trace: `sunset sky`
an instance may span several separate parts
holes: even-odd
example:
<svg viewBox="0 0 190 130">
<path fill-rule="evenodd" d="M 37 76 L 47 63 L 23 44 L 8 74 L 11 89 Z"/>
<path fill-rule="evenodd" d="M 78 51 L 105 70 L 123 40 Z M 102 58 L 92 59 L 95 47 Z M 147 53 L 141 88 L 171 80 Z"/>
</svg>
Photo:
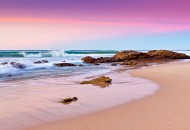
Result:
<svg viewBox="0 0 190 130">
<path fill-rule="evenodd" d="M 189 14 L 190 10 L 189 6 L 190 4 L 190 0 L 0 0 L 0 49 L 190 49 L 190 16 Z"/>
</svg>

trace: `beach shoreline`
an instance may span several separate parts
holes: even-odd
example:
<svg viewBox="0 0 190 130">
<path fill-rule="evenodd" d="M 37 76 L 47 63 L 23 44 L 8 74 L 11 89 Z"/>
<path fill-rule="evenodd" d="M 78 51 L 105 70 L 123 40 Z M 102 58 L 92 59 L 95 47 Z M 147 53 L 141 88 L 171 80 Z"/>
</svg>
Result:
<svg viewBox="0 0 190 130">
<path fill-rule="evenodd" d="M 190 95 L 189 93 L 190 89 L 188 86 L 189 79 L 188 78 L 190 75 L 190 63 L 173 63 L 154 66 L 149 67 L 141 69 L 134 70 L 130 73 L 135 77 L 139 77 L 151 80 L 160 85 L 161 87 L 157 93 L 152 96 L 146 97 L 140 100 L 134 101 L 128 104 L 124 104 L 107 110 L 79 117 L 74 119 L 62 121 L 58 121 L 27 129 L 38 130 L 77 130 L 75 129 L 84 130 L 104 130 L 106 129 L 113 130 L 117 129 L 122 130 L 140 130 L 138 129 L 145 130 L 161 130 L 165 129 L 170 130 L 189 130 L 190 128 L 188 124 L 190 117 L 188 113 L 190 105 L 188 101 Z"/>
<path fill-rule="evenodd" d="M 18 85 L 10 87 L 0 87 L 1 102 L 0 106 L 1 110 L 0 112 L 1 116 L 0 121 L 0 129 L 4 129 L 8 130 L 17 129 L 19 130 L 23 128 L 44 124 L 58 120 L 68 120 L 100 111 L 109 109 L 110 108 L 139 99 L 144 98 L 144 96 L 148 96 L 153 94 L 158 90 L 158 86 L 150 81 L 139 78 L 135 78 L 129 75 L 128 67 L 114 66 L 109 72 L 105 72 L 104 74 L 96 72 L 97 73 L 90 73 L 86 75 L 73 76 L 67 77 L 60 77 L 56 79 L 53 78 L 39 79 L 35 81 L 33 79 L 27 80 L 23 80 L 20 84 L 18 80 Z M 113 80 L 111 84 L 107 87 L 103 88 L 96 86 L 85 84 L 80 84 L 81 81 L 92 79 L 103 75 L 108 76 Z M 61 100 L 67 97 L 76 97 L 79 99 L 77 101 L 67 105 L 60 103 Z M 150 87 L 144 87 L 143 84 L 148 84 L 146 85 Z M 26 94 L 21 94 L 24 92 Z"/>
</svg>

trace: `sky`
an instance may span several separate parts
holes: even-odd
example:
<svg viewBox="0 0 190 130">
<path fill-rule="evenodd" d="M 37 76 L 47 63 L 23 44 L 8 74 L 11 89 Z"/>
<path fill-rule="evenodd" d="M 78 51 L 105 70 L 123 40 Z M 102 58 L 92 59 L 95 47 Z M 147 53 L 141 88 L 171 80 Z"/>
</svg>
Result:
<svg viewBox="0 0 190 130">
<path fill-rule="evenodd" d="M 0 0 L 0 49 L 80 49 L 118 49 L 122 50 L 127 49 L 190 49 L 190 16 L 189 14 L 190 10 L 189 6 L 190 4 L 190 0 L 92 0 L 18 0 Z"/>
</svg>

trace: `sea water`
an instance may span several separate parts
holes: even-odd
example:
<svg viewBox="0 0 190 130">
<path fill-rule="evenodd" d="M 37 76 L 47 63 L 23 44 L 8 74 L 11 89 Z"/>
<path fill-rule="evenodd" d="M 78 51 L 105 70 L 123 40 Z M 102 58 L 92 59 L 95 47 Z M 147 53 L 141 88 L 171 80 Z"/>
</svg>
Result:
<svg viewBox="0 0 190 130">
<path fill-rule="evenodd" d="M 103 70 L 107 68 L 103 67 L 95 66 L 85 64 L 81 61 L 81 58 L 86 56 L 89 55 L 95 57 L 107 56 L 107 57 L 111 56 L 117 52 L 118 51 L 100 51 L 96 50 L 82 51 L 75 51 L 77 50 L 71 51 L 73 50 L 67 51 L 46 50 L 15 50 L 17 51 L 9 50 L 3 50 L 5 51 L 0 51 L 0 81 L 7 80 L 19 79 L 34 78 L 38 78 L 48 76 L 56 77 L 57 76 L 66 76 L 85 73 L 91 71 Z M 72 63 L 78 65 L 79 65 L 83 64 L 85 66 L 75 67 L 56 67 L 55 64 L 58 63 L 63 63 L 61 62 Z M 9 63 L 14 62 L 24 65 L 25 67 L 24 69 L 16 68 Z M 47 60 L 48 62 L 49 63 L 40 64 L 36 64 L 33 62 L 40 61 L 42 60 Z M 9 62 L 8 63 L 10 64 L 3 64 L 5 63 Z"/>
</svg>

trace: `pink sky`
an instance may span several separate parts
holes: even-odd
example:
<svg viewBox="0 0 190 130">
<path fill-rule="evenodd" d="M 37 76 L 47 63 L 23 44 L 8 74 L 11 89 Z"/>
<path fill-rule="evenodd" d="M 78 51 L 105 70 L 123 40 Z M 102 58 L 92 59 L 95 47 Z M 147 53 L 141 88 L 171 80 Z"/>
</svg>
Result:
<svg viewBox="0 0 190 130">
<path fill-rule="evenodd" d="M 161 0 L 157 1 L 153 0 L 103 0 L 91 1 L 85 0 L 81 0 L 73 2 L 68 0 L 40 0 L 36 1 L 32 0 L 22 0 L 18 1 L 14 0 L 7 0 L 0 3 L 0 44 L 1 44 L 0 49 L 18 49 L 25 48 L 23 49 L 54 48 L 63 47 L 68 44 L 75 46 L 75 44 L 83 44 L 83 42 L 90 42 L 94 40 L 103 40 L 110 39 L 120 37 L 127 37 L 143 35 L 162 34 L 178 32 L 190 31 L 190 19 L 189 14 L 190 10 L 189 6 L 190 2 L 189 0 Z M 97 47 L 103 43 L 97 43 Z"/>
</svg>

